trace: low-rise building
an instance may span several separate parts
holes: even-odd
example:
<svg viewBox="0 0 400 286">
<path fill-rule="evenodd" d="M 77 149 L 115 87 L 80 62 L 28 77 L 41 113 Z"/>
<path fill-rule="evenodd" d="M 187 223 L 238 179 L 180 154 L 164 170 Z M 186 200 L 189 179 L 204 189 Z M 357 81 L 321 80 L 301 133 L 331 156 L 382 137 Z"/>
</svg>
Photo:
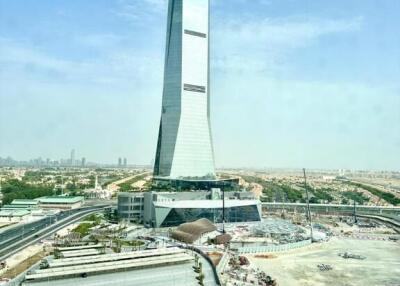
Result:
<svg viewBox="0 0 400 286">
<path fill-rule="evenodd" d="M 214 223 L 222 223 L 224 217 L 224 222 L 236 222 L 261 221 L 261 204 L 259 200 L 251 199 L 251 193 L 238 195 L 240 193 L 230 192 L 225 194 L 225 199 L 223 200 L 220 190 L 214 188 L 210 191 L 167 192 L 124 193 L 118 194 L 118 213 L 121 218 L 131 221 L 142 222 L 147 226 L 152 227 L 167 227 L 180 225 L 180 224 L 197 220 L 201 218 L 206 218 Z"/>
<path fill-rule="evenodd" d="M 26 217 L 30 215 L 30 211 L 22 209 L 19 210 L 19 209 L 12 210 L 8 209 L 4 209 L 0 210 L 0 223 L 4 223 L 19 222 L 23 220 Z"/>
<path fill-rule="evenodd" d="M 38 201 L 33 199 L 15 199 L 11 202 L 11 206 L 12 205 L 16 207 L 18 206 L 22 207 L 31 208 L 38 207 Z"/>
<path fill-rule="evenodd" d="M 129 193 L 118 193 L 118 214 L 120 217 L 129 221 L 139 222 L 143 222 L 144 210 L 144 193 Z"/>
<path fill-rule="evenodd" d="M 39 202 L 39 206 L 44 209 L 73 209 L 78 208 L 82 206 L 84 202 L 84 197 L 82 196 L 52 196 L 48 197 L 43 197 L 35 199 Z"/>
</svg>

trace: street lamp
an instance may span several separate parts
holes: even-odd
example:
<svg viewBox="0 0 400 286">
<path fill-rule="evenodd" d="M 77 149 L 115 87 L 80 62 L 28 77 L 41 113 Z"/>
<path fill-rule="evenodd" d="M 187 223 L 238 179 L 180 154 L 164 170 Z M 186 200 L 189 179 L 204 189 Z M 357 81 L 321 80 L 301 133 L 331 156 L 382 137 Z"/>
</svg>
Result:
<svg viewBox="0 0 400 286">
<path fill-rule="evenodd" d="M 311 233 L 310 231 L 311 237 L 311 243 L 313 239 L 313 231 L 311 215 L 309 203 L 309 197 L 307 184 L 306 179 L 306 175 L 305 168 L 303 168 L 304 182 L 304 186 L 306 191 L 307 203 L 307 215 L 310 223 L 310 227 Z"/>
<path fill-rule="evenodd" d="M 226 234 L 225 233 L 225 183 L 223 180 L 222 196 L 223 207 L 222 208 L 222 233 Z"/>
</svg>

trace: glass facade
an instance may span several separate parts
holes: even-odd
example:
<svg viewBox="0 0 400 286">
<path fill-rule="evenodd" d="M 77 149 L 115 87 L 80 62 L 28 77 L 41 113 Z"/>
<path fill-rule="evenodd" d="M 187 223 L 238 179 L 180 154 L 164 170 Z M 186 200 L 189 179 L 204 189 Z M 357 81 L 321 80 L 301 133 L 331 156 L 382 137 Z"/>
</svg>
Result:
<svg viewBox="0 0 400 286">
<path fill-rule="evenodd" d="M 209 100 L 210 95 L 209 89 L 209 0 L 169 0 L 164 76 L 164 82 L 161 117 L 154 170 L 154 177 L 167 177 L 172 179 L 193 178 L 205 178 L 210 179 L 215 178 L 214 159 L 210 123 Z"/>
<path fill-rule="evenodd" d="M 118 196 L 118 200 L 117 204 L 119 217 L 124 219 L 133 220 L 137 221 L 142 219 L 143 217 L 144 203 L 144 198 L 142 194 L 130 193 L 120 193 Z"/>
<path fill-rule="evenodd" d="M 186 222 L 189 222 L 197 220 L 201 218 L 205 218 L 215 223 L 222 223 L 222 208 L 175 208 L 170 210 L 170 211 L 164 220 L 161 224 L 161 227 L 167 227 L 176 226 Z M 257 205 L 249 205 L 245 206 L 239 206 L 235 207 L 225 208 L 225 222 L 239 222 L 260 221 L 260 215 L 258 210 Z"/>
</svg>

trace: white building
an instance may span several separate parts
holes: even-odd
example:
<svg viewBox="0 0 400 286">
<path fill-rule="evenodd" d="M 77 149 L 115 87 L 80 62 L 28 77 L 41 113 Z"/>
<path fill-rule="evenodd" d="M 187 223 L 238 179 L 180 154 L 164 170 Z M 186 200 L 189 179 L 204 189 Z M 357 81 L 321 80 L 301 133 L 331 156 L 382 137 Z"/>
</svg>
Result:
<svg viewBox="0 0 400 286">
<path fill-rule="evenodd" d="M 84 190 L 85 196 L 90 199 L 110 199 L 112 195 L 112 193 L 111 191 L 106 189 L 102 189 L 101 185 L 98 184 L 98 177 L 96 174 L 95 180 L 95 184 L 94 188 Z"/>
</svg>

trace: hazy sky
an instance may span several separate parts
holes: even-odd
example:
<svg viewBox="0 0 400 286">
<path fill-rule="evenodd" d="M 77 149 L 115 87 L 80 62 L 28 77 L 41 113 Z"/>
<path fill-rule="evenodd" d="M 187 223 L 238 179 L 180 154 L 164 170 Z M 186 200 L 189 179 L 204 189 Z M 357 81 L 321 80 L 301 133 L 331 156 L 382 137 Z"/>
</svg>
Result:
<svg viewBox="0 0 400 286">
<path fill-rule="evenodd" d="M 385 169 L 400 170 L 400 0 L 349 0 L 321 1 L 279 0 L 212 0 L 211 39 L 211 105 L 212 129 L 217 167 L 287 167 Z M 116 162 L 118 157 L 127 157 L 129 163 L 148 164 L 154 156 L 161 108 L 162 85 L 166 24 L 166 0 L 140 0 L 122 1 L 100 0 L 85 1 L 79 0 L 0 0 L 0 155 L 23 159 L 38 157 L 58 159 L 68 157 L 71 149 L 75 148 L 77 157 L 85 156 L 89 161 Z"/>
</svg>

